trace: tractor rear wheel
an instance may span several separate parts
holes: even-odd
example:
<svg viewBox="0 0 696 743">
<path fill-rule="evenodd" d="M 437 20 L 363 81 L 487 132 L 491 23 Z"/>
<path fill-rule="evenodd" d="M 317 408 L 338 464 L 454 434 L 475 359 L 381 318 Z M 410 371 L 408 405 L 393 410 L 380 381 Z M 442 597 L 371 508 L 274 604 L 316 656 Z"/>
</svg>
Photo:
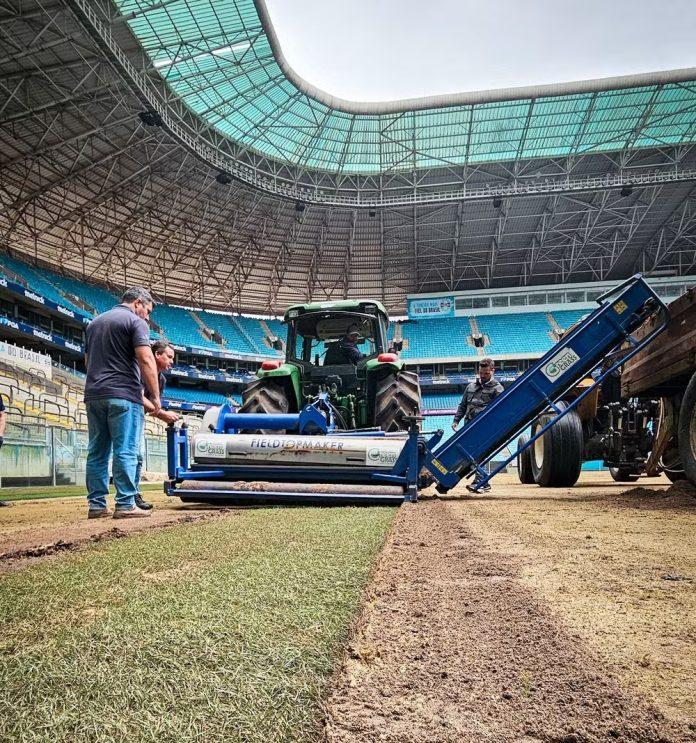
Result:
<svg viewBox="0 0 696 743">
<path fill-rule="evenodd" d="M 534 474 L 532 468 L 532 453 L 533 445 L 520 452 L 517 456 L 517 461 L 518 475 L 519 479 L 522 484 L 535 484 Z M 518 440 L 518 448 L 522 446 L 528 441 L 529 437 L 526 435 L 522 435 Z"/>
<path fill-rule="evenodd" d="M 694 374 L 688 383 L 681 402 L 678 424 L 678 444 L 684 475 L 692 484 L 696 485 L 696 374 Z"/>
<path fill-rule="evenodd" d="M 421 407 L 421 394 L 417 372 L 400 371 L 390 374 L 378 382 L 375 401 L 375 425 L 387 432 L 407 430 L 409 426 L 404 420 L 405 416 L 419 415 Z"/>
<path fill-rule="evenodd" d="M 290 407 L 286 390 L 282 384 L 270 378 L 260 378 L 248 384 L 244 389 L 242 395 L 243 404 L 237 412 L 244 413 L 284 414 L 288 412 Z M 242 433 L 283 433 L 285 431 L 256 429 L 258 430 L 243 430 Z"/>
<path fill-rule="evenodd" d="M 578 481 L 582 465 L 584 444 L 582 423 L 577 412 L 573 409 L 536 440 L 531 450 L 531 462 L 535 482 L 542 487 L 571 487 Z M 551 418 L 549 414 L 540 416 L 532 427 L 534 434 Z M 564 410 L 566 403 L 558 401 L 557 408 Z"/>
</svg>

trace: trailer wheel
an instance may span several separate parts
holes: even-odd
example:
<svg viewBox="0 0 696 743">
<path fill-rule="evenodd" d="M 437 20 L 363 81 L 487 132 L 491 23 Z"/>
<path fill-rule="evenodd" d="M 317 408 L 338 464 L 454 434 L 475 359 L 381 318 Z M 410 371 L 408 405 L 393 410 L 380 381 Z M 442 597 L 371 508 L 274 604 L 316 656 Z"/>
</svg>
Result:
<svg viewBox="0 0 696 743">
<path fill-rule="evenodd" d="M 640 476 L 631 470 L 631 469 L 623 467 L 610 467 L 609 469 L 612 479 L 617 482 L 636 482 Z"/>
<path fill-rule="evenodd" d="M 375 401 L 375 425 L 381 428 L 384 432 L 407 430 L 409 425 L 403 420 L 405 416 L 418 415 L 421 408 L 421 392 L 417 373 L 406 371 L 401 371 L 386 376 L 378 383 Z"/>
<path fill-rule="evenodd" d="M 678 444 L 684 475 L 692 484 L 696 485 L 696 373 L 691 378 L 687 386 L 681 402 L 678 424 Z"/>
<path fill-rule="evenodd" d="M 522 484 L 535 484 L 534 474 L 532 468 L 532 446 L 517 454 L 517 461 L 518 475 L 519 479 Z M 529 437 L 523 434 L 518 440 L 518 449 L 528 441 Z"/>
<path fill-rule="evenodd" d="M 578 481 L 582 465 L 584 445 L 582 423 L 578 414 L 574 409 L 536 440 L 531 450 L 531 463 L 535 482 L 542 487 L 571 487 Z M 551 414 L 541 415 L 533 426 L 533 434 L 550 420 Z M 560 401 L 556 406 L 563 411 L 568 404 Z"/>
<path fill-rule="evenodd" d="M 289 401 L 284 386 L 280 383 L 269 378 L 261 378 L 253 381 L 246 386 L 242 392 L 243 403 L 238 412 L 243 413 L 283 414 L 289 412 Z M 243 430 L 242 433 L 284 433 L 284 431 L 270 430 Z"/>
</svg>

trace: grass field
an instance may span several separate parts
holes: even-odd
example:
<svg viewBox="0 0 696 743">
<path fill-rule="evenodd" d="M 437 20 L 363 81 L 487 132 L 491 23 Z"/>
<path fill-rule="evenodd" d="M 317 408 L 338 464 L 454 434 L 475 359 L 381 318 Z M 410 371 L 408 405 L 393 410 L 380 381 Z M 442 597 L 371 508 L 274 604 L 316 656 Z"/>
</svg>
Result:
<svg viewBox="0 0 696 743">
<path fill-rule="evenodd" d="M 56 486 L 18 487 L 0 488 L 0 500 L 10 501 L 70 497 L 86 497 L 86 491 L 84 485 L 78 486 Z M 140 487 L 142 492 L 151 491 L 162 491 L 162 483 L 142 483 Z M 112 495 L 114 490 L 112 485 L 111 489 Z"/>
<path fill-rule="evenodd" d="M 317 735 L 319 705 L 327 680 L 334 668 L 372 564 L 392 521 L 394 509 L 261 509 L 241 511 L 213 522 L 183 525 L 100 545 L 87 551 L 0 577 L 0 741 L 308 741 Z"/>
</svg>

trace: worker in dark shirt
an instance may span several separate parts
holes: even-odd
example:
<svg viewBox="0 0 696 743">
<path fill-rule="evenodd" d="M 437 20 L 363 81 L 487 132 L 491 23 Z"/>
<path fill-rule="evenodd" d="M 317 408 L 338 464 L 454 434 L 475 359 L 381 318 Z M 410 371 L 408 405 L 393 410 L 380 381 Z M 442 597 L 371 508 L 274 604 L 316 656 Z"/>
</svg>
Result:
<svg viewBox="0 0 696 743">
<path fill-rule="evenodd" d="M 338 341 L 330 346 L 327 352 L 324 363 L 325 365 L 340 364 L 350 364 L 357 365 L 359 361 L 366 356 L 358 349 L 358 342 L 360 335 L 360 329 L 357 324 L 353 324 L 348 327 L 346 334 Z"/>
<path fill-rule="evenodd" d="M 4 442 L 4 436 L 6 425 L 6 411 L 4 402 L 1 395 L 0 398 L 0 449 Z M 0 500 L 0 507 L 8 507 L 12 504 L 8 501 Z"/>
<path fill-rule="evenodd" d="M 87 371 L 84 396 L 87 413 L 89 442 L 86 466 L 86 481 L 89 509 L 87 518 L 102 518 L 112 514 L 107 508 L 109 485 L 108 462 L 113 452 L 113 478 L 116 489 L 114 518 L 136 518 L 150 515 L 149 511 L 138 508 L 135 504 L 137 485 L 135 480 L 138 454 L 144 421 L 142 390 L 143 384 L 152 396 L 152 404 L 157 412 L 161 409 L 155 360 L 150 347 L 149 328 L 146 321 L 155 306 L 151 296 L 143 287 L 134 287 L 124 292 L 120 304 L 95 318 L 86 328 L 86 351 L 85 360 Z"/>
<path fill-rule="evenodd" d="M 158 386 L 160 401 L 163 399 L 166 383 L 165 371 L 171 370 L 174 360 L 174 350 L 168 342 L 163 340 L 159 340 L 150 345 L 156 363 L 158 375 Z M 175 412 L 165 410 L 161 408 L 157 412 L 150 392 L 143 387 L 143 405 L 145 413 L 157 418 L 169 425 L 177 421 L 180 417 Z M 153 508 L 152 504 L 144 500 L 139 490 L 142 470 L 145 459 L 145 433 L 143 428 L 136 472 L 136 482 L 138 489 L 135 499 L 136 506 L 145 510 L 149 510 Z"/>
<path fill-rule="evenodd" d="M 472 382 L 467 385 L 453 420 L 452 429 L 456 430 L 462 418 L 467 423 L 477 415 L 494 399 L 504 391 L 502 385 L 494 379 L 495 366 L 493 358 L 488 357 L 480 359 L 478 377 Z M 488 491 L 490 490 L 490 485 L 486 484 L 482 489 Z M 475 479 L 475 483 L 481 479 L 478 474 Z"/>
</svg>

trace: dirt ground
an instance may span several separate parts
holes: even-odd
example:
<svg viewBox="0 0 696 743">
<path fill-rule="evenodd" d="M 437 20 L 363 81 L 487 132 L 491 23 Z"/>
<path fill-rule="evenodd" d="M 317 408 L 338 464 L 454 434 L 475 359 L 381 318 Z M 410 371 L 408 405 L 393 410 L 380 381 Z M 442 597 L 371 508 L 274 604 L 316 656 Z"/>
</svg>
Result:
<svg viewBox="0 0 696 743">
<path fill-rule="evenodd" d="M 0 508 L 0 571 L 19 569 L 52 555 L 84 548 L 96 542 L 124 537 L 136 532 L 192 521 L 208 519 L 231 514 L 233 510 L 193 504 L 182 504 L 179 499 L 165 496 L 162 492 L 148 491 L 144 498 L 155 505 L 152 517 L 144 519 L 126 520 L 101 519 L 87 520 L 87 507 L 85 499 L 77 497 L 15 501 L 11 508 Z"/>
<path fill-rule="evenodd" d="M 331 741 L 607 741 L 696 741 L 696 655 L 694 651 L 696 494 L 690 487 L 669 487 L 667 480 L 640 480 L 640 487 L 614 484 L 607 473 L 586 473 L 577 487 L 561 491 L 521 485 L 508 475 L 493 480 L 493 491 L 485 496 L 470 496 L 463 491 L 446 500 L 429 500 L 402 508 L 379 563 L 345 661 L 327 705 L 326 738 Z"/>
<path fill-rule="evenodd" d="M 606 473 L 585 473 L 576 488 L 555 490 L 521 485 L 513 476 L 498 476 L 490 494 L 471 496 L 463 488 L 447 497 L 402 506 L 374 573 L 349 648 L 326 705 L 326 738 L 331 741 L 556 741 L 696 741 L 696 654 L 693 642 L 696 612 L 696 492 L 689 486 L 672 486 L 665 480 L 640 480 L 637 486 L 615 484 Z M 156 506 L 152 519 L 127 522 L 109 520 L 86 521 L 86 503 L 80 498 L 22 501 L 0 511 L 0 570 L 13 570 L 103 540 L 183 522 L 232 515 L 238 511 L 183 504 L 154 491 L 147 493 Z"/>
</svg>

